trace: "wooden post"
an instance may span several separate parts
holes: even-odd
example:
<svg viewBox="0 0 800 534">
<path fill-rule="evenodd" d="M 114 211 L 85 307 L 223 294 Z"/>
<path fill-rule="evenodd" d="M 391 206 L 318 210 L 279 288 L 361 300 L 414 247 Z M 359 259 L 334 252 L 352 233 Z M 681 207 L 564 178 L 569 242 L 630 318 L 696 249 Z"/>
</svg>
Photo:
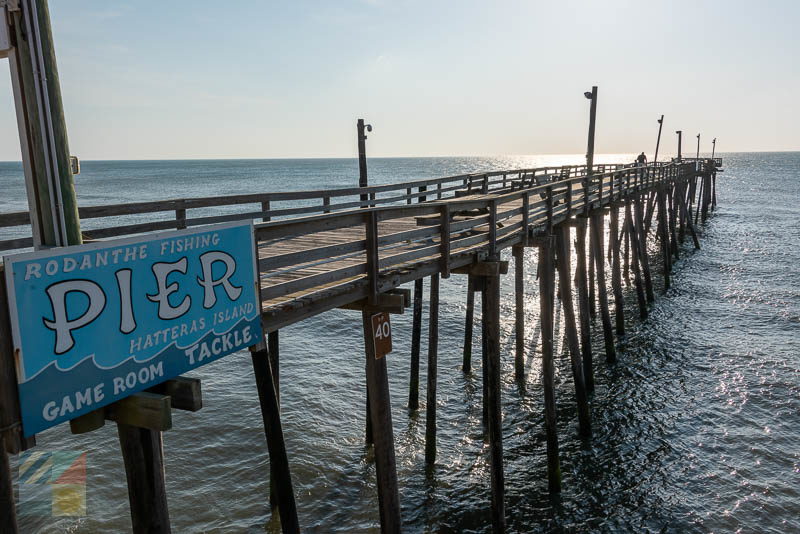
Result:
<svg viewBox="0 0 800 534">
<path fill-rule="evenodd" d="M 589 258 L 588 294 L 589 314 L 593 320 L 596 316 L 596 303 L 595 280 L 595 250 L 591 243 L 591 226 L 590 229 Z"/>
<path fill-rule="evenodd" d="M 484 372 L 488 377 L 488 393 L 487 397 L 488 411 L 488 439 L 489 443 L 492 510 L 491 514 L 494 533 L 504 533 L 506 525 L 504 502 L 504 483 L 502 433 L 500 362 L 500 278 L 499 273 L 494 276 L 485 276 L 484 300 L 486 301 L 486 310 L 487 314 L 484 319 L 486 327 L 487 367 Z"/>
<path fill-rule="evenodd" d="M 368 183 L 367 164 L 365 150 L 365 141 L 367 137 L 365 134 L 365 127 L 371 132 L 371 126 L 365 126 L 364 119 L 357 119 L 357 137 L 358 147 L 359 169 L 359 187 L 362 188 L 368 187 Z M 361 201 L 367 201 L 369 197 L 368 193 L 363 193 L 359 196 Z"/>
<path fill-rule="evenodd" d="M 644 281 L 646 296 L 648 301 L 651 302 L 655 301 L 650 273 L 646 239 L 647 235 L 644 231 L 642 197 L 637 195 L 634 201 L 634 218 L 636 226 L 637 238 L 639 246 L 638 254 Z"/>
<path fill-rule="evenodd" d="M 431 278 L 429 316 L 428 359 L 426 401 L 426 429 L 425 460 L 426 466 L 431 466 L 435 463 L 436 455 L 436 407 L 438 340 L 438 320 L 440 275 L 436 272 Z"/>
<path fill-rule="evenodd" d="M 279 346 L 279 331 L 276 331 L 268 333 L 267 340 L 267 348 L 270 367 L 278 409 L 280 412 L 280 388 L 279 371 L 280 367 Z M 277 485 L 278 474 L 276 473 L 275 464 L 270 461 L 270 505 L 273 512 L 278 506 L 278 495 L 280 491 Z"/>
<path fill-rule="evenodd" d="M 582 437 L 587 437 L 591 435 L 591 421 L 580 350 L 572 298 L 570 267 L 570 232 L 568 224 L 555 228 L 557 265 L 559 274 L 559 283 L 566 335 L 570 356 L 576 394 L 576 401 L 578 410 L 579 432 Z"/>
<path fill-rule="evenodd" d="M 374 430 L 374 454 L 375 458 L 381 528 L 382 533 L 399 533 L 401 529 L 400 506 L 396 467 L 387 366 L 385 357 L 377 358 L 375 348 L 372 329 L 371 312 L 362 311 L 362 318 L 366 357 L 366 369 L 370 402 L 370 414 Z"/>
<path fill-rule="evenodd" d="M 590 217 L 590 237 L 594 251 L 594 256 L 596 269 L 597 285 L 597 290 L 604 336 L 606 357 L 609 363 L 616 361 L 616 355 L 609 311 L 604 266 L 603 244 L 604 236 L 604 222 L 602 210 L 595 210 Z"/>
<path fill-rule="evenodd" d="M 524 329 L 525 325 L 524 292 L 524 247 L 520 246 L 515 246 L 512 251 L 515 259 L 515 378 L 522 385 L 525 379 L 524 368 L 525 333 Z"/>
<path fill-rule="evenodd" d="M 593 357 L 591 345 L 590 313 L 589 308 L 589 296 L 587 284 L 586 249 L 586 218 L 581 217 L 577 219 L 576 232 L 576 288 L 578 296 L 581 350 L 581 356 L 586 389 L 590 392 L 594 390 L 593 364 Z"/>
<path fill-rule="evenodd" d="M 648 314 L 647 304 L 643 284 L 641 272 L 640 249 L 638 240 L 639 236 L 639 231 L 635 228 L 631 211 L 631 204 L 628 200 L 625 207 L 625 225 L 628 230 L 627 233 L 630 239 L 630 249 L 632 254 L 631 265 L 634 272 L 634 281 L 640 312 L 640 318 L 643 320 L 647 318 Z"/>
<path fill-rule="evenodd" d="M 118 423 L 118 433 L 126 474 L 132 524 L 132 533 L 137 534 L 168 534 L 171 530 L 166 495 L 164 469 L 162 434 L 160 431 Z"/>
<path fill-rule="evenodd" d="M 553 241 L 552 235 L 541 239 L 539 246 L 539 262 L 538 266 L 539 274 L 540 319 L 542 342 L 542 376 L 544 392 L 544 414 L 547 449 L 548 475 L 548 486 L 551 493 L 557 493 L 561 491 L 561 478 L 556 421 L 556 405 L 554 379 L 555 371 L 553 350 L 554 322 L 553 310 L 554 290 Z"/>
<path fill-rule="evenodd" d="M 488 441 L 488 412 L 489 408 L 488 403 L 488 376 L 487 325 L 487 302 L 485 277 L 476 277 L 477 282 L 481 288 L 481 347 L 482 369 L 482 418 L 484 430 L 484 439 Z"/>
<path fill-rule="evenodd" d="M 610 226 L 609 247 L 612 253 L 612 287 L 615 304 L 615 321 L 616 333 L 619 337 L 625 334 L 624 303 L 622 288 L 620 257 L 619 224 L 619 209 L 615 206 L 611 208 L 610 221 Z"/>
<path fill-rule="evenodd" d="M 22 0 L 19 10 L 10 12 L 13 24 L 15 46 L 9 57 L 14 98 L 17 104 L 17 118 L 28 197 L 34 243 L 38 249 L 40 245 L 63 246 L 82 243 L 77 203 L 71 167 L 66 125 L 47 0 Z"/>
<path fill-rule="evenodd" d="M 664 284 L 664 291 L 668 290 L 670 286 L 671 257 L 668 224 L 668 219 L 666 207 L 665 191 L 661 187 L 658 192 L 658 227 L 660 238 L 660 244 L 662 253 Z"/>
<path fill-rule="evenodd" d="M 423 278 L 415 280 L 414 287 L 413 305 L 412 328 L 412 338 L 410 365 L 409 396 L 408 407 L 411 412 L 418 410 L 419 406 L 419 370 L 421 343 L 422 299 L 423 301 Z"/>
<path fill-rule="evenodd" d="M 471 362 L 473 339 L 474 313 L 475 289 L 475 282 L 473 276 L 468 276 L 467 300 L 466 309 L 464 337 L 463 356 L 463 361 L 462 368 L 463 372 L 467 374 L 471 373 Z"/>
<path fill-rule="evenodd" d="M 281 527 L 284 534 L 300 532 L 298 521 L 292 482 L 282 427 L 276 383 L 268 351 L 260 350 L 254 350 L 251 354 L 270 461 L 270 473 L 275 482 L 277 506 L 280 515 Z"/>
<path fill-rule="evenodd" d="M 11 534 L 18 534 L 14 494 L 9 458 L 6 449 L 5 438 L 0 433 L 0 512 L 0 532 Z"/>
</svg>

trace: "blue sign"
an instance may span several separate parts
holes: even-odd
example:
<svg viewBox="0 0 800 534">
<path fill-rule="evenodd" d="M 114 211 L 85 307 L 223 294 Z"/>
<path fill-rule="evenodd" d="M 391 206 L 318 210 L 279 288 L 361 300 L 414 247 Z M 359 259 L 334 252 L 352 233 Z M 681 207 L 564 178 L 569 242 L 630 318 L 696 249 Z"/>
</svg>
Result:
<svg viewBox="0 0 800 534">
<path fill-rule="evenodd" d="M 20 254 L 4 258 L 12 324 L 24 435 L 28 436 L 111 403 L 261 341 L 260 310 L 252 222 L 237 222 L 180 231 Z"/>
</svg>

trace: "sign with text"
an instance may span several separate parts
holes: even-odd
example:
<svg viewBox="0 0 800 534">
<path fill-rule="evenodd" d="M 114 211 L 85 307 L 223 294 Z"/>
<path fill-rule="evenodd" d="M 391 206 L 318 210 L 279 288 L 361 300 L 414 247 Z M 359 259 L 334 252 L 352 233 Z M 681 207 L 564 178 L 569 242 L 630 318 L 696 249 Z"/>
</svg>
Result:
<svg viewBox="0 0 800 534">
<path fill-rule="evenodd" d="M 389 314 L 385 312 L 372 314 L 371 319 L 375 352 L 375 358 L 380 359 L 392 351 L 392 334 Z"/>
<path fill-rule="evenodd" d="M 237 222 L 132 238 L 26 253 L 4 257 L 24 435 L 28 436 L 113 402 L 259 342 L 261 338 L 260 315 L 252 222 Z"/>
</svg>

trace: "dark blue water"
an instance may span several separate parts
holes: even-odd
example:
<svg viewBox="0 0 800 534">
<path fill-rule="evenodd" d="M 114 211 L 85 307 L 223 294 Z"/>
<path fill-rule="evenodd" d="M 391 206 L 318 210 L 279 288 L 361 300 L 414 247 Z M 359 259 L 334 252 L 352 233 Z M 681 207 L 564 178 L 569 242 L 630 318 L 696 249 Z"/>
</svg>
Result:
<svg viewBox="0 0 800 534">
<path fill-rule="evenodd" d="M 523 393 L 513 380 L 513 278 L 503 281 L 503 419 L 509 531 L 519 532 L 800 532 L 800 195 L 800 153 L 723 154 L 726 172 L 717 179 L 718 209 L 702 228 L 701 251 L 685 248 L 673 271 L 673 289 L 657 298 L 647 322 L 638 322 L 629 289 L 629 324 L 614 367 L 604 363 L 601 338 L 594 337 L 597 389 L 591 400 L 595 436 L 587 444 L 578 439 L 569 362 L 559 341 L 556 381 L 564 490 L 555 500 L 547 494 L 534 251 L 526 252 L 527 385 Z M 358 312 L 333 311 L 281 331 L 281 396 L 284 426 L 302 527 L 311 532 L 378 532 L 374 466 L 363 443 L 364 385 L 362 332 Z M 488 463 L 482 436 L 479 369 L 470 377 L 460 371 L 466 287 L 462 276 L 442 281 L 439 352 L 438 461 L 432 475 L 424 471 L 424 363 L 421 413 L 409 416 L 406 407 L 411 313 L 393 318 L 395 350 L 388 357 L 403 518 L 408 532 L 489 532 Z M 203 381 L 205 407 L 198 413 L 175 412 L 173 429 L 164 434 L 169 502 L 175 532 L 278 532 L 268 508 L 268 462 L 249 355 L 240 353 L 195 372 Z M 358 170 L 353 160 L 279 160 L 218 162 L 86 162 L 76 184 L 82 205 L 177 197 L 354 185 Z M 130 530 L 124 473 L 113 424 L 89 435 L 72 436 L 64 426 L 39 435 L 40 449 L 88 450 L 87 518 L 21 517 L 24 532 L 114 532 Z M 581 162 L 578 157 L 392 159 L 369 161 L 373 184 L 496 168 Z M 26 208 L 18 166 L 0 163 L 0 212 Z M 609 156 L 605 161 L 629 161 L 627 156 Z"/>
</svg>

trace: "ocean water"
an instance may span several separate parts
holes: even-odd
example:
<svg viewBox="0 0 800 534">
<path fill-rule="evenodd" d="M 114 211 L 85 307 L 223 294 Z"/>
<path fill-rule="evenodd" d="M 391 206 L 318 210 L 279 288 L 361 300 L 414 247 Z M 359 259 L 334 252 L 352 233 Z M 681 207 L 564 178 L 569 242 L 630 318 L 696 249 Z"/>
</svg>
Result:
<svg viewBox="0 0 800 534">
<path fill-rule="evenodd" d="M 514 324 L 513 276 L 504 277 L 502 289 L 502 391 L 507 517 L 511 532 L 800 532 L 800 164 L 800 153 L 723 153 L 725 172 L 717 180 L 718 209 L 702 227 L 701 250 L 693 251 L 689 240 L 674 268 L 672 289 L 656 298 L 647 321 L 639 322 L 631 289 L 626 287 L 628 332 L 619 342 L 618 363 L 606 365 L 598 323 L 594 338 L 596 391 L 591 398 L 594 435 L 590 441 L 579 440 L 569 361 L 559 340 L 556 377 L 563 492 L 555 498 L 547 493 L 535 252 L 525 253 L 527 380 L 523 390 L 513 380 Z M 359 313 L 337 309 L 280 331 L 282 415 L 301 526 L 306 532 L 379 532 L 374 465 L 364 441 L 364 383 L 362 334 Z M 441 281 L 437 466 L 427 473 L 424 464 L 426 341 L 423 329 L 421 408 L 415 415 L 406 411 L 412 314 L 393 317 L 395 348 L 388 358 L 402 515 L 407 532 L 490 532 L 488 455 L 482 439 L 480 367 L 470 376 L 460 372 L 466 290 L 464 276 Z M 193 372 L 203 380 L 204 408 L 198 413 L 174 412 L 173 429 L 164 434 L 168 499 L 174 532 L 280 532 L 268 506 L 268 459 L 249 354 L 239 353 Z M 356 160 L 255 160 L 247 161 L 85 162 L 76 186 L 81 205 L 266 191 L 352 186 L 358 181 Z M 130 529 L 125 477 L 114 425 L 110 424 L 93 433 L 73 437 L 66 424 L 38 435 L 38 449 L 88 451 L 86 518 L 20 516 L 22 532 L 124 532 Z M 502 168 L 581 163 L 581 155 L 498 158 L 370 159 L 371 184 Z M 0 212 L 26 209 L 20 165 L 0 163 Z M 599 162 L 631 161 L 633 155 L 605 155 Z"/>
</svg>

